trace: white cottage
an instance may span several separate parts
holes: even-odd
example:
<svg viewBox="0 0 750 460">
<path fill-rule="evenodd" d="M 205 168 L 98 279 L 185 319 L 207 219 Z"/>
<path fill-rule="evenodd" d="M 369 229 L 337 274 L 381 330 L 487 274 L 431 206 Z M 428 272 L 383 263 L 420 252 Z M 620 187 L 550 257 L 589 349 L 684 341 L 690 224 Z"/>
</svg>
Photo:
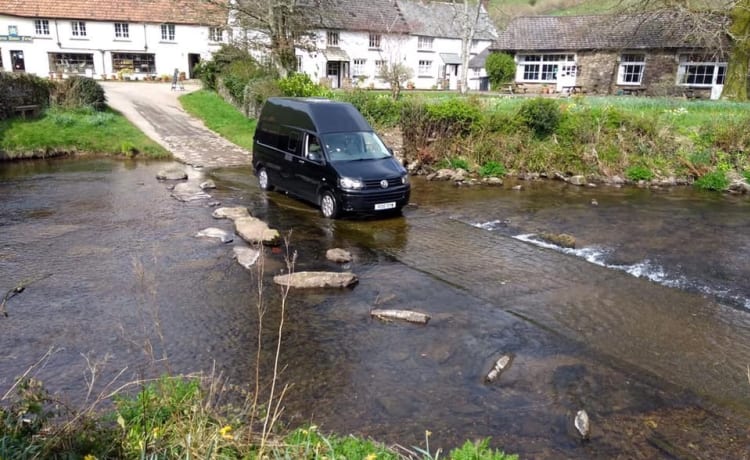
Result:
<svg viewBox="0 0 750 460">
<path fill-rule="evenodd" d="M 462 23 L 463 5 L 459 3 L 427 2 L 400 0 L 322 0 L 311 5 L 314 40 L 313 47 L 297 50 L 299 69 L 318 81 L 324 81 L 334 88 L 353 86 L 385 89 L 389 84 L 378 77 L 381 66 L 399 63 L 411 69 L 413 75 L 407 86 L 419 89 L 457 89 L 462 63 L 461 55 L 463 31 Z M 487 48 L 495 39 L 497 34 L 486 11 L 482 8 L 470 48 L 470 58 Z M 479 80 L 470 80 L 470 89 L 479 89 Z"/>
<path fill-rule="evenodd" d="M 176 0 L 1 0 L 0 5 L 0 68 L 5 71 L 26 72 L 53 78 L 64 78 L 71 75 L 81 75 L 96 78 L 124 78 L 141 79 L 162 75 L 172 76 L 175 69 L 190 76 L 195 65 L 202 59 L 209 59 L 211 55 L 226 39 L 227 12 L 218 8 L 209 8 L 197 1 Z"/>
</svg>

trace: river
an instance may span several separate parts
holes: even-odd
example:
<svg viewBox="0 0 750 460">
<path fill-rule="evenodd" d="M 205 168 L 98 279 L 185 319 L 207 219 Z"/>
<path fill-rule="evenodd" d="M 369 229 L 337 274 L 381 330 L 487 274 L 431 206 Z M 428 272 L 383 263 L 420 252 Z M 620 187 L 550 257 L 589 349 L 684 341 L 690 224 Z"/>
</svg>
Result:
<svg viewBox="0 0 750 460">
<path fill-rule="evenodd" d="M 166 163 L 85 159 L 0 164 L 0 287 L 4 292 L 24 280 L 37 280 L 7 303 L 8 318 L 0 318 L 0 391 L 51 348 L 55 352 L 35 374 L 50 388 L 80 402 L 85 396 L 86 360 L 103 363 L 97 390 L 124 368 L 121 381 L 162 373 L 216 370 L 232 382 L 247 386 L 253 381 L 257 330 L 257 273 L 244 269 L 231 259 L 232 245 L 193 237 L 201 229 L 212 226 L 231 230 L 231 222 L 212 219 L 212 205 L 244 206 L 289 237 L 289 253 L 297 253 L 295 269 L 342 269 L 324 258 L 326 248 L 350 248 L 356 259 L 348 268 L 361 277 L 357 287 L 339 291 L 292 292 L 288 300 L 282 351 L 282 382 L 292 384 L 284 401 L 286 421 L 292 425 L 314 421 L 325 430 L 369 436 L 390 443 L 424 447 L 424 432 L 431 431 L 430 448 L 454 446 L 465 439 L 492 437 L 492 444 L 527 458 L 651 458 L 670 457 L 741 458 L 748 455 L 750 400 L 750 282 L 750 201 L 745 197 L 701 192 L 691 189 L 583 188 L 552 181 L 524 182 L 521 192 L 507 186 L 462 188 L 415 179 L 412 203 L 399 218 L 326 221 L 312 207 L 277 193 L 262 194 L 248 169 L 189 170 L 192 183 L 210 178 L 218 184 L 210 199 L 179 203 L 155 176 Z M 268 374 L 281 300 L 269 277 L 284 269 L 284 251 L 268 251 L 265 258 L 264 298 L 268 307 L 261 370 Z M 374 307 L 415 309 L 432 315 L 428 326 L 381 322 L 368 316 Z M 545 231 L 575 235 L 578 249 L 565 250 L 543 244 L 534 235 Z M 592 440 L 580 443 L 572 429 L 572 416 L 584 408 L 592 419 Z M 510 368 L 493 384 L 483 379 L 493 362 L 504 353 L 514 357 Z"/>
</svg>

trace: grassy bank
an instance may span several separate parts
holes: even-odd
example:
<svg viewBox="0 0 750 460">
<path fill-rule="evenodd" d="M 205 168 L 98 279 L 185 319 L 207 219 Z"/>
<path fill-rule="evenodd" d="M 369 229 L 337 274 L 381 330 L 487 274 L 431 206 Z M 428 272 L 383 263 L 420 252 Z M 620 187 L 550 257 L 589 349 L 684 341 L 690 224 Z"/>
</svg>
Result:
<svg viewBox="0 0 750 460">
<path fill-rule="evenodd" d="M 87 153 L 132 156 L 136 155 L 151 158 L 168 158 L 171 154 L 140 131 L 121 115 L 111 110 L 100 112 L 89 109 L 49 109 L 36 119 L 26 119 L 14 118 L 0 121 L 0 158 L 4 157 L 8 159 L 35 158 L 76 153 Z"/>
<path fill-rule="evenodd" d="M 212 91 L 201 90 L 181 96 L 180 101 L 183 107 L 187 112 L 203 121 L 206 126 L 237 145 L 252 151 L 253 138 L 256 121 L 249 119 L 230 104 L 226 102 L 216 93 Z"/>
</svg>

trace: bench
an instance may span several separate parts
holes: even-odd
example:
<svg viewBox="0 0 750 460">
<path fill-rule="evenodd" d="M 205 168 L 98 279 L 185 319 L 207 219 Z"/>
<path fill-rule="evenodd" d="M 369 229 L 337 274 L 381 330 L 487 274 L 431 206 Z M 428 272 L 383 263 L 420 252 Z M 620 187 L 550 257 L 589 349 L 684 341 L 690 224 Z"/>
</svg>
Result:
<svg viewBox="0 0 750 460">
<path fill-rule="evenodd" d="M 573 95 L 574 94 L 583 93 L 583 87 L 580 85 L 571 85 L 569 86 L 562 86 L 562 93 L 565 93 Z"/>
<path fill-rule="evenodd" d="M 40 105 L 36 104 L 32 104 L 28 105 L 21 105 L 14 107 L 14 113 L 20 116 L 25 119 L 26 119 L 28 115 L 33 116 L 31 117 L 37 116 L 40 110 Z"/>
</svg>

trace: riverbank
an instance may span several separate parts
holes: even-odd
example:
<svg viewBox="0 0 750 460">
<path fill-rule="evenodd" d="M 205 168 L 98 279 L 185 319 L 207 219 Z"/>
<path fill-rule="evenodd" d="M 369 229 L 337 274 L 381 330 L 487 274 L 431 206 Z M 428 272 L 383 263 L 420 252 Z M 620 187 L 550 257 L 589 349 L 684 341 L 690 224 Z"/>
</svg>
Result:
<svg viewBox="0 0 750 460">
<path fill-rule="evenodd" d="M 155 159 L 164 159 L 171 158 L 171 154 L 157 143 L 145 135 L 119 113 L 111 110 L 101 112 L 90 109 L 66 109 L 57 108 L 46 110 L 34 119 L 14 118 L 0 121 L 0 160 L 16 160 L 87 154 L 101 154 L 128 157 L 140 156 Z"/>
</svg>

